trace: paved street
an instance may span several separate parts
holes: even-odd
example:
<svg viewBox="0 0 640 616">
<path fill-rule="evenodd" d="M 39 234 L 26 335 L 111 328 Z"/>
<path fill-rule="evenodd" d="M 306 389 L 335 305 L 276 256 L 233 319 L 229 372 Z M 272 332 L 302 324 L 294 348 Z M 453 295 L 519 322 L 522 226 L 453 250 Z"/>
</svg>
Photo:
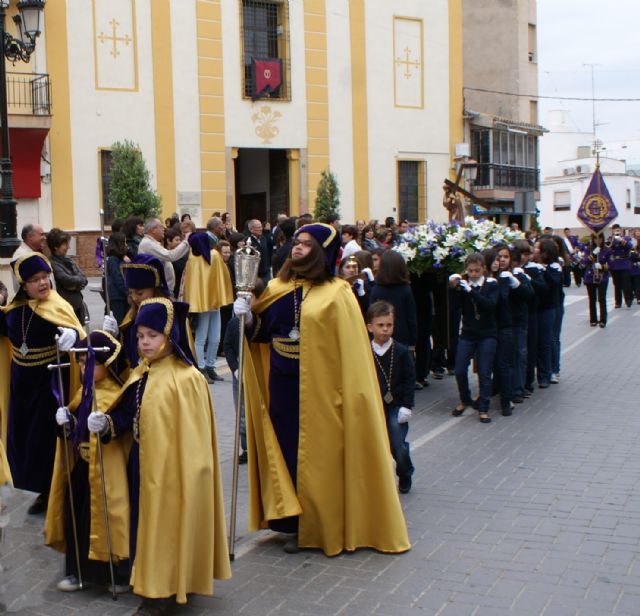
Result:
<svg viewBox="0 0 640 616">
<path fill-rule="evenodd" d="M 174 614 L 241 614 L 249 616 L 336 615 L 421 616 L 497 616 L 503 614 L 559 616 L 640 615 L 640 415 L 636 402 L 638 363 L 635 350 L 640 346 L 640 306 L 611 311 L 607 329 L 589 328 L 584 289 L 569 289 L 567 296 L 560 384 L 537 392 L 508 419 L 493 410 L 494 423 L 482 426 L 473 415 L 452 419 L 450 412 L 456 401 L 454 377 L 435 382 L 417 395 L 417 409 L 409 433 L 416 472 L 412 492 L 401 497 L 413 546 L 409 553 L 395 557 L 364 550 L 330 559 L 315 551 L 284 555 L 281 536 L 267 532 L 249 535 L 245 532 L 245 467 L 241 467 L 239 536 L 232 580 L 216 583 L 215 598 L 193 598 L 187 607 L 174 609 Z M 129 614 L 139 599 L 127 594 L 114 603 L 105 591 L 91 590 L 73 594 L 58 593 L 54 585 L 62 577 L 63 557 L 42 546 L 42 517 L 25 516 L 32 494 L 15 494 L 10 503 L 11 522 L 0 550 L 0 597 L 10 614 Z M 233 412 L 229 373 L 213 390 L 227 505 L 230 491 Z M 97 318 L 95 295 L 92 299 L 92 317 Z"/>
</svg>

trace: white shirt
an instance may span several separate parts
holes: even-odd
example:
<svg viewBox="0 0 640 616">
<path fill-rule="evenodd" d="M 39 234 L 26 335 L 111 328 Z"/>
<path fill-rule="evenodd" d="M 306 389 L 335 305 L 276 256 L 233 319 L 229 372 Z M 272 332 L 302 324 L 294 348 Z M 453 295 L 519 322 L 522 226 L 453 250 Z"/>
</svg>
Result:
<svg viewBox="0 0 640 616">
<path fill-rule="evenodd" d="M 374 341 L 371 342 L 373 350 L 378 356 L 383 356 L 389 349 L 393 345 L 393 340 L 391 337 L 387 342 L 382 345 L 379 345 Z"/>
<path fill-rule="evenodd" d="M 355 239 L 351 240 L 344 246 L 341 258 L 343 260 L 361 250 L 360 246 Z"/>
<path fill-rule="evenodd" d="M 178 260 L 189 252 L 189 244 L 185 239 L 175 248 L 171 250 L 166 249 L 158 240 L 146 234 L 141 241 L 138 248 L 138 253 L 148 254 L 157 258 L 163 263 L 165 277 L 169 290 L 172 295 L 175 285 L 175 273 L 171 262 Z"/>
<path fill-rule="evenodd" d="M 471 287 L 474 288 L 480 288 L 484 284 L 485 278 L 486 277 L 482 276 L 474 283 L 470 283 Z"/>
</svg>

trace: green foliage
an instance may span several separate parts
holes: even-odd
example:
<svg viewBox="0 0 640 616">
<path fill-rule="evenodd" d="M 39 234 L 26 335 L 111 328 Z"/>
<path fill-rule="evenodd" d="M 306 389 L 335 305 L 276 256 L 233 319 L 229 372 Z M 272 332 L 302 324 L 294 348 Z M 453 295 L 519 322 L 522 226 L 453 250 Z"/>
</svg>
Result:
<svg viewBox="0 0 640 616">
<path fill-rule="evenodd" d="M 126 140 L 122 142 L 117 142 L 112 145 L 112 151 L 108 203 L 111 211 L 115 217 L 124 219 L 132 215 L 137 215 L 145 219 L 157 217 L 161 211 L 161 199 L 150 185 L 149 174 L 145 161 L 138 145 Z"/>
<path fill-rule="evenodd" d="M 322 220 L 325 216 L 334 215 L 340 217 L 340 201 L 339 197 L 340 193 L 336 177 L 330 170 L 327 169 L 321 172 L 321 178 L 317 186 L 314 216 L 315 220 Z"/>
</svg>

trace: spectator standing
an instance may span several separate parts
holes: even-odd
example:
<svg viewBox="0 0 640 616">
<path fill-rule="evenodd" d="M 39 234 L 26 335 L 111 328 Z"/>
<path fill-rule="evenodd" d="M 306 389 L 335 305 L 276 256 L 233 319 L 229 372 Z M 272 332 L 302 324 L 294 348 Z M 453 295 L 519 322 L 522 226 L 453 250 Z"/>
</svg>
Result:
<svg viewBox="0 0 640 616">
<path fill-rule="evenodd" d="M 278 272 L 290 254 L 293 239 L 293 235 L 295 231 L 295 218 L 287 218 L 287 219 L 279 223 L 279 237 L 284 240 L 276 251 L 272 261 L 272 269 L 274 277 L 277 276 Z"/>
<path fill-rule="evenodd" d="M 190 234 L 186 234 L 184 239 L 175 248 L 171 250 L 166 249 L 163 245 L 164 233 L 164 229 L 160 220 L 156 219 L 151 219 L 144 224 L 144 235 L 138 247 L 138 252 L 156 257 L 163 263 L 166 282 L 170 291 L 174 291 L 176 279 L 172 263 L 189 253 L 189 247 L 188 238 Z"/>
<path fill-rule="evenodd" d="M 111 310 L 119 326 L 123 320 L 128 310 L 127 292 L 121 267 L 124 264 L 126 255 L 126 236 L 121 232 L 114 232 L 109 238 L 107 249 L 106 274 L 106 280 Z"/>
<path fill-rule="evenodd" d="M 183 273 L 188 257 L 188 253 L 177 260 L 172 262 L 175 276 L 175 284 L 172 290 L 174 297 L 178 297 Z M 166 229 L 164 239 L 165 247 L 168 250 L 173 250 L 179 245 L 182 240 L 182 232 L 175 226 Z"/>
<path fill-rule="evenodd" d="M 341 230 L 342 236 L 343 247 L 341 259 L 345 259 L 354 254 L 362 249 L 357 240 L 358 232 L 355 226 L 351 225 L 344 225 Z"/>
<path fill-rule="evenodd" d="M 127 256 L 132 260 L 138 253 L 139 249 L 139 245 L 144 235 L 144 223 L 143 219 L 137 216 L 129 216 L 124 222 L 122 226 L 122 232 L 126 235 L 127 249 Z"/>
<path fill-rule="evenodd" d="M 50 261 L 57 290 L 60 295 L 70 303 L 79 321 L 84 324 L 86 316 L 85 307 L 81 290 L 87 286 L 88 280 L 77 264 L 67 255 L 71 235 L 57 228 L 53 228 L 47 235 L 47 242 L 51 255 Z"/>
<path fill-rule="evenodd" d="M 247 242 L 260 252 L 260 263 L 258 271 L 258 275 L 266 285 L 271 277 L 271 248 L 269 240 L 263 232 L 263 225 L 258 219 L 253 219 L 248 222 L 248 231 Z"/>
<path fill-rule="evenodd" d="M 46 245 L 46 236 L 43 228 L 38 224 L 27 224 L 22 228 L 21 235 L 22 241 L 13 254 L 11 260 L 14 261 L 20 257 L 32 252 L 38 252 L 43 253 Z M 17 292 L 20 286 L 12 272 L 14 291 Z"/>
</svg>

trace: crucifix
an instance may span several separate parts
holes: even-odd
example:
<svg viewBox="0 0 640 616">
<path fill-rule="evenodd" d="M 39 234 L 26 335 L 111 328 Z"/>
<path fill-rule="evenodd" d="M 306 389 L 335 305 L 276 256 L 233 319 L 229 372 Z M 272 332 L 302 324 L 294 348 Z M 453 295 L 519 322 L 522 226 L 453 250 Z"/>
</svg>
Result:
<svg viewBox="0 0 640 616">
<path fill-rule="evenodd" d="M 132 40 L 127 33 L 123 36 L 117 36 L 117 29 L 120 25 L 114 17 L 109 23 L 112 30 L 111 36 L 106 35 L 102 31 L 97 38 L 102 44 L 109 41 L 113 44 L 110 53 L 115 59 L 120 53 L 117 48 L 117 42 L 123 42 L 127 47 Z"/>
<path fill-rule="evenodd" d="M 410 72 L 411 67 L 418 69 L 420 66 L 420 61 L 416 60 L 410 60 L 411 49 L 407 47 L 403 50 L 404 54 L 404 59 L 399 57 L 395 60 L 396 65 L 404 65 L 404 75 L 403 75 L 405 79 L 409 79 L 413 76 Z"/>
</svg>

